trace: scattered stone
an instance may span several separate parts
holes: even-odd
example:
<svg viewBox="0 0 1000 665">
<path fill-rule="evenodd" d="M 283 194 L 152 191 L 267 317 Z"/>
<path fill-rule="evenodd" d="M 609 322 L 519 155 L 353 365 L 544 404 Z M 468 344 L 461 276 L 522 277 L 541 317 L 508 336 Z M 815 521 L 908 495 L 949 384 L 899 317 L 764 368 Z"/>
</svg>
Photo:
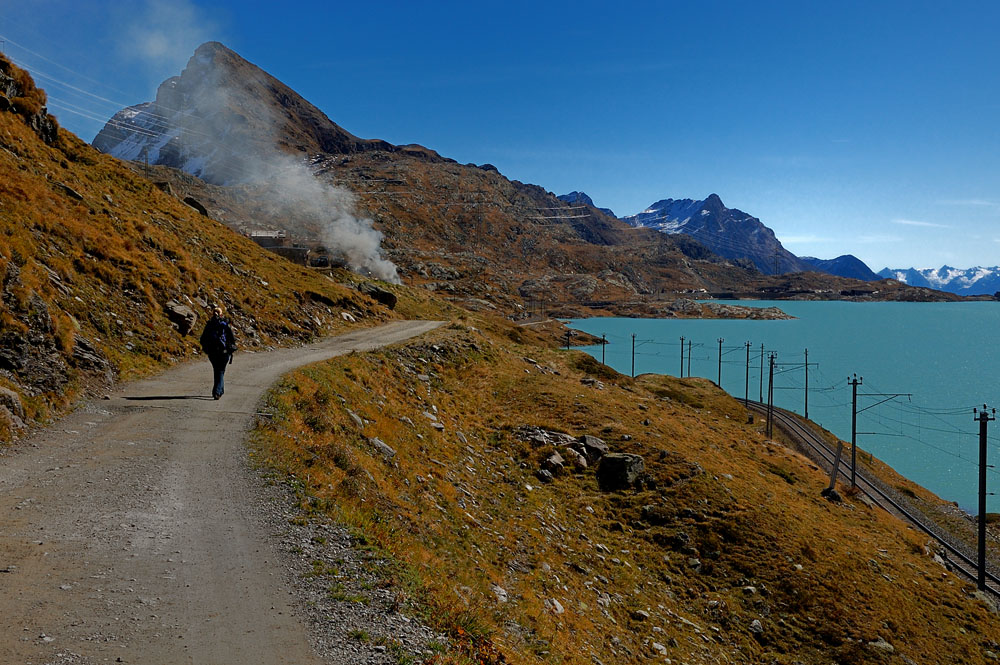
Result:
<svg viewBox="0 0 1000 665">
<path fill-rule="evenodd" d="M 361 282 L 357 287 L 358 291 L 372 298 L 389 309 L 394 309 L 398 300 L 395 294 L 371 282 Z"/>
<path fill-rule="evenodd" d="M 539 469 L 535 474 L 537 478 L 543 482 L 548 483 L 552 482 L 555 479 L 552 473 L 545 469 Z"/>
<path fill-rule="evenodd" d="M 174 300 L 169 300 L 165 305 L 165 311 L 169 320 L 173 323 L 180 334 L 184 336 L 190 333 L 194 327 L 198 317 L 196 313 L 188 306 Z"/>
<path fill-rule="evenodd" d="M 667 655 L 667 648 L 663 645 L 657 642 L 652 642 L 651 647 L 654 652 L 660 655 Z"/>
<path fill-rule="evenodd" d="M 166 194 L 170 196 L 175 196 L 175 194 L 171 184 L 166 181 L 157 181 L 153 183 L 155 187 Z"/>
<path fill-rule="evenodd" d="M 183 199 L 183 202 L 189 206 L 194 209 L 202 215 L 208 217 L 209 215 L 207 208 L 198 200 L 191 196 L 188 196 Z"/>
<path fill-rule="evenodd" d="M 565 460 L 558 452 L 554 452 L 547 458 L 543 461 L 543 468 L 544 468 L 556 475 L 562 471 L 565 464 Z"/>
<path fill-rule="evenodd" d="M 508 592 L 502 587 L 496 584 L 492 584 L 491 589 L 496 597 L 498 602 L 503 603 L 508 602 L 509 598 Z"/>
<path fill-rule="evenodd" d="M 557 599 L 552 598 L 545 600 L 545 604 L 546 608 L 550 611 L 555 614 L 561 614 L 565 611 L 562 605 Z"/>
<path fill-rule="evenodd" d="M 887 654 L 892 654 L 895 650 L 893 646 L 882 637 L 880 636 L 877 641 L 870 642 L 866 645 L 870 648 L 876 651 Z"/>
<path fill-rule="evenodd" d="M 365 425 L 364 420 L 357 414 L 351 410 L 348 409 L 347 412 L 349 416 L 359 428 L 363 428 Z"/>
<path fill-rule="evenodd" d="M 609 447 L 603 440 L 597 437 L 589 435 L 582 435 L 576 440 L 583 446 L 584 452 L 588 462 L 592 464 L 596 462 L 609 452 Z"/>
<path fill-rule="evenodd" d="M 835 488 L 827 488 L 821 491 L 821 496 L 825 498 L 829 501 L 833 503 L 843 503 L 843 498 Z"/>
<path fill-rule="evenodd" d="M 382 454 L 385 458 L 390 459 L 396 455 L 396 451 L 391 447 L 380 439 L 377 437 L 370 439 L 370 443 L 374 446 L 377 451 Z"/>
<path fill-rule="evenodd" d="M 702 563 L 699 558 L 692 557 L 688 559 L 688 563 L 689 567 L 697 571 L 701 569 Z"/>
<path fill-rule="evenodd" d="M 758 619 L 754 619 L 750 624 L 749 629 L 751 633 L 758 635 L 763 633 L 763 627 L 762 622 Z"/>
<path fill-rule="evenodd" d="M 977 590 L 971 595 L 976 599 L 982 602 L 992 614 L 998 614 L 998 607 L 995 599 L 983 591 Z"/>
<path fill-rule="evenodd" d="M 649 619 L 650 615 L 647 611 L 643 610 L 636 610 L 632 612 L 631 616 L 634 620 L 639 621 L 644 621 Z"/>
<path fill-rule="evenodd" d="M 340 315 L 343 320 L 349 322 L 356 322 L 356 318 L 351 314 L 343 310 Z"/>
<path fill-rule="evenodd" d="M 71 198 L 82 202 L 84 198 L 81 194 L 65 183 L 57 182 L 56 185 L 67 195 Z"/>
<path fill-rule="evenodd" d="M 17 393 L 7 388 L 0 387 L 0 406 L 7 408 L 10 413 L 20 419 L 24 419 L 24 411 L 22 403 Z"/>
<path fill-rule="evenodd" d="M 596 474 L 597 480 L 601 489 L 605 491 L 611 491 L 629 488 L 635 485 L 640 476 L 644 471 L 644 462 L 642 456 L 624 453 L 609 453 L 601 457 Z"/>
</svg>

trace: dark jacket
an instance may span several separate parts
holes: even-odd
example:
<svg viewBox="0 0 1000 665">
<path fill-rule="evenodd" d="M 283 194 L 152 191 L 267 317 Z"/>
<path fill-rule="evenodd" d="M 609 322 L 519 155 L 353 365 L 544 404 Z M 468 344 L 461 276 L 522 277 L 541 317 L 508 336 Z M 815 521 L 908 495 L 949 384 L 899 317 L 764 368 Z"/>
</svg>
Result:
<svg viewBox="0 0 1000 665">
<path fill-rule="evenodd" d="M 203 351 L 210 356 L 215 356 L 232 354 L 236 349 L 236 339 L 230 324 L 225 320 L 214 315 L 208 322 L 200 338 L 200 343 Z"/>
</svg>

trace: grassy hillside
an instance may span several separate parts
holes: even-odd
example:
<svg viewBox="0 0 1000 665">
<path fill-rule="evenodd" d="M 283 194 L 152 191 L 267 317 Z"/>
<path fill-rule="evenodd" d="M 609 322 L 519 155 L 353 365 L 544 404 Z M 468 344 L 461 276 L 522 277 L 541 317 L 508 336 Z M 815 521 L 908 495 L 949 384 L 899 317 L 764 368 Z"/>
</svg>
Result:
<svg viewBox="0 0 1000 665">
<path fill-rule="evenodd" d="M 396 315 L 347 285 L 299 267 L 261 249 L 223 225 L 204 216 L 57 126 L 44 111 L 45 97 L 21 71 L 0 56 L 0 83 L 8 94 L 0 100 L 0 279 L 3 285 L 0 312 L 0 387 L 7 389 L 0 400 L 0 441 L 25 421 L 40 419 L 69 404 L 83 388 L 142 375 L 198 353 L 197 338 L 213 303 L 224 303 L 239 333 L 242 347 L 251 349 L 307 339 L 352 325 L 367 325 Z M 181 334 L 182 321 L 168 312 L 170 302 L 189 308 L 198 317 L 190 334 Z M 399 309 L 412 314 L 415 300 L 404 294 Z M 341 280 L 358 279 L 344 273 Z"/>
<path fill-rule="evenodd" d="M 835 505 L 819 497 L 826 478 L 812 463 L 747 425 L 745 409 L 705 380 L 642 376 L 632 381 L 579 354 L 538 348 L 526 331 L 462 320 L 411 346 L 337 359 L 292 374 L 269 398 L 276 418 L 258 427 L 256 449 L 263 462 L 284 469 L 302 483 L 305 507 L 329 512 L 402 563 L 386 582 L 409 590 L 411 601 L 458 641 L 446 662 L 619 663 L 668 658 L 674 663 L 988 663 L 1000 640 L 1000 622 L 969 585 L 934 562 L 926 537 L 858 501 Z M 602 492 L 593 465 L 577 469 L 567 449 L 527 428 L 601 437 L 613 451 L 642 455 L 647 474 L 637 488 Z M 551 482 L 540 481 L 537 472 L 556 450 L 567 460 Z"/>
</svg>

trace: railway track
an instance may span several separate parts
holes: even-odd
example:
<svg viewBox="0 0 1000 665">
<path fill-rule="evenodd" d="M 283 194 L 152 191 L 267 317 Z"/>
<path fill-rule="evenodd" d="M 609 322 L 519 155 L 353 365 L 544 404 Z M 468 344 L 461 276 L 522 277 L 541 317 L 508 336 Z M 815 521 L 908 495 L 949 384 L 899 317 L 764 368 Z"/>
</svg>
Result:
<svg viewBox="0 0 1000 665">
<path fill-rule="evenodd" d="M 859 468 L 855 474 L 857 488 L 881 507 L 909 522 L 939 543 L 945 552 L 945 559 L 955 571 L 974 582 L 978 582 L 978 566 L 974 556 L 960 543 L 954 541 L 939 527 L 920 512 L 908 505 L 902 497 L 896 496 L 885 486 Z M 832 469 L 836 453 L 819 436 L 803 425 L 798 416 L 776 406 L 772 411 L 774 423 L 801 446 L 813 460 L 825 466 L 828 472 Z M 987 561 L 986 590 L 1000 598 L 1000 579 L 994 573 Z M 747 408 L 765 416 L 767 412 L 767 404 L 755 401 L 747 401 Z M 851 478 L 842 459 L 838 474 L 840 478 L 850 484 Z"/>
</svg>

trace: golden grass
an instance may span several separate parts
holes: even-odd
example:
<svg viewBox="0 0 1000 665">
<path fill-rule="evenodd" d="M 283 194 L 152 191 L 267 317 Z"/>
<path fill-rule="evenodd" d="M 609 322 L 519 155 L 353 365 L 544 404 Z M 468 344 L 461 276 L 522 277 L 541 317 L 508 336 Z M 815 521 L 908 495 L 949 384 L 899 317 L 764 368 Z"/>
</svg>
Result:
<svg viewBox="0 0 1000 665">
<path fill-rule="evenodd" d="M 653 641 L 664 647 L 674 662 L 896 663 L 901 653 L 917 662 L 984 662 L 984 652 L 1000 638 L 1000 624 L 981 602 L 970 598 L 970 587 L 941 568 L 923 552 L 926 539 L 894 519 L 854 502 L 840 506 L 819 498 L 825 476 L 807 460 L 745 424 L 746 413 L 707 381 L 649 376 L 606 381 L 604 391 L 581 384 L 580 355 L 511 344 L 504 325 L 476 320 L 476 326 L 455 324 L 414 345 L 370 354 L 357 354 L 293 373 L 269 398 L 277 418 L 259 429 L 256 438 L 256 455 L 299 478 L 322 506 L 402 563 L 395 582 L 404 583 L 437 626 L 460 638 L 451 657 L 513 663 L 637 662 L 653 655 Z M 521 424 L 603 437 L 614 450 L 643 455 L 654 486 L 620 493 L 599 492 L 592 470 L 564 474 L 544 485 L 533 476 L 550 451 L 521 441 L 513 433 Z M 896 647 L 895 661 L 867 645 L 882 637 Z M 378 453 L 369 440 L 378 437 L 398 452 L 390 461 Z M 491 584 L 508 592 L 508 603 L 498 603 Z M 424 413 L 435 413 L 444 429 L 439 431 Z M 358 428 L 347 410 L 365 420 Z"/>
<path fill-rule="evenodd" d="M 45 145 L 16 113 L 0 113 L 0 278 L 4 283 L 0 315 L 0 333 L 14 340 L 28 332 L 33 318 L 47 320 L 43 346 L 50 345 L 70 364 L 70 382 L 58 390 L 29 398 L 15 371 L 7 383 L 29 402 L 29 419 L 44 418 L 66 406 L 93 378 L 75 368 L 72 353 L 79 337 L 87 338 L 110 362 L 111 369 L 119 380 L 145 375 L 198 353 L 197 337 L 213 303 L 223 303 L 236 328 L 243 348 L 260 348 L 306 340 L 357 325 L 369 325 L 397 316 L 352 288 L 272 254 L 165 193 L 115 159 L 101 154 L 63 129 L 55 145 Z M 200 316 L 194 333 L 180 336 L 164 309 L 170 299 L 189 306 Z M 430 303 L 409 295 L 402 299 L 402 308 L 411 316 Z M 32 86 L 25 89 L 44 104 L 44 93 Z M 9 425 L 0 423 L 0 440 L 10 437 Z M 33 303 L 41 300 L 49 312 L 47 318 Z M 352 325 L 340 315 L 348 312 L 360 322 Z M 27 76 L 0 61 L 17 78 Z M 341 280 L 358 278 L 344 273 Z"/>
</svg>

